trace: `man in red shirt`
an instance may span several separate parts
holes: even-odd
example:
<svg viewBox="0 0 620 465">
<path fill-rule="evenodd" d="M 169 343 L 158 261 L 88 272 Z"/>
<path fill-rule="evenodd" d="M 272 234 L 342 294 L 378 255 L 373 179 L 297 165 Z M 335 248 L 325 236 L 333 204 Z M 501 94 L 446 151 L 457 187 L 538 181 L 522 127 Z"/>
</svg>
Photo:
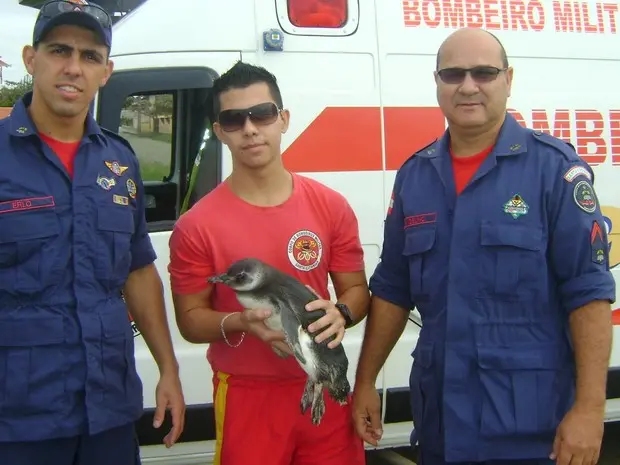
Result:
<svg viewBox="0 0 620 465">
<path fill-rule="evenodd" d="M 331 347 L 341 343 L 346 328 L 365 318 L 370 301 L 356 216 L 343 196 L 318 182 L 287 171 L 282 162 L 280 142 L 289 125 L 289 112 L 282 108 L 282 99 L 275 77 L 261 67 L 238 63 L 215 82 L 212 95 L 213 128 L 216 135 L 232 151 L 233 173 L 178 220 L 170 241 L 171 260 L 169 268 L 178 324 L 184 339 L 196 343 L 210 343 L 207 356 L 214 372 L 214 397 L 216 413 L 217 445 L 215 464 L 236 465 L 332 465 L 365 463 L 363 443 L 353 429 L 349 404 L 342 407 L 326 396 L 326 413 L 319 426 L 312 425 L 309 413 L 302 414 L 299 406 L 307 377 L 292 356 L 280 357 L 274 353 L 272 345 L 290 354 L 282 333 L 270 330 L 264 323 L 269 311 L 242 309 L 230 287 L 207 285 L 207 277 L 224 272 L 234 261 L 248 257 L 258 258 L 293 276 L 312 288 L 321 298 L 307 306 L 308 310 L 325 309 L 327 314 L 310 327 L 318 343 L 336 333 Z M 332 277 L 338 304 L 329 301 L 328 276 Z"/>
</svg>

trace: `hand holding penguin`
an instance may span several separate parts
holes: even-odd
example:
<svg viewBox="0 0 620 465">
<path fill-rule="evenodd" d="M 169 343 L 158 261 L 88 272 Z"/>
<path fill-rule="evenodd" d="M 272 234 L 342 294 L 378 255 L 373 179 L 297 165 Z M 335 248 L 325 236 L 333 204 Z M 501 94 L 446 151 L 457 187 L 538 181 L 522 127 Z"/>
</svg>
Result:
<svg viewBox="0 0 620 465">
<path fill-rule="evenodd" d="M 283 331 L 276 331 L 271 329 L 265 324 L 265 320 L 271 316 L 271 311 L 262 309 L 246 309 L 239 315 L 245 332 L 252 334 L 263 341 L 271 344 L 277 354 L 283 357 L 287 357 L 294 354 L 285 341 L 287 337 Z"/>
<path fill-rule="evenodd" d="M 301 413 L 311 409 L 312 423 L 318 426 L 325 412 L 324 388 L 332 399 L 342 405 L 349 402 L 350 385 L 347 376 L 348 360 L 344 347 L 340 344 L 344 331 L 344 318 L 332 302 L 318 298 L 317 293 L 291 276 L 257 259 L 248 258 L 236 261 L 222 274 L 207 279 L 212 284 L 222 283 L 234 290 L 237 299 L 246 310 L 241 315 L 243 325 L 263 340 L 272 343 L 273 349 L 281 358 L 292 352 L 298 363 L 308 376 L 300 404 Z M 281 337 L 291 351 L 282 351 L 276 346 L 282 343 Z M 318 335 L 312 333 L 310 327 L 316 330 L 325 329 Z"/>
<path fill-rule="evenodd" d="M 305 308 L 309 312 L 320 310 L 324 310 L 327 314 L 308 326 L 308 331 L 314 334 L 323 328 L 327 328 L 314 338 L 316 343 L 320 343 L 334 335 L 334 339 L 328 343 L 328 347 L 332 349 L 342 342 L 345 332 L 346 321 L 333 302 L 329 300 L 321 299 L 317 292 L 309 286 L 305 285 L 318 297 L 315 301 L 308 303 Z"/>
<path fill-rule="evenodd" d="M 285 341 L 285 333 L 282 331 L 277 331 L 270 328 L 264 323 L 271 315 L 271 311 L 267 309 L 245 309 L 240 316 L 241 321 L 245 331 L 268 343 L 279 341 Z"/>
</svg>

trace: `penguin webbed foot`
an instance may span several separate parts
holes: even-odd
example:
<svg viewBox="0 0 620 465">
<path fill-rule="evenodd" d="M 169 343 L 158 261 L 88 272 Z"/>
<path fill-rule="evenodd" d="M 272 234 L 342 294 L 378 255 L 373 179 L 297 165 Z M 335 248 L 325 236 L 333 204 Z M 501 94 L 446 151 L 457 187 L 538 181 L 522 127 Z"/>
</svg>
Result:
<svg viewBox="0 0 620 465">
<path fill-rule="evenodd" d="M 322 383 L 314 383 L 312 406 L 311 411 L 312 421 L 313 425 L 318 426 L 320 423 L 325 412 L 325 403 L 323 393 L 323 387 Z"/>
<path fill-rule="evenodd" d="M 308 377 L 304 390 L 302 397 L 300 406 L 302 415 L 305 414 L 308 409 L 311 405 L 313 401 L 314 389 L 314 382 Z"/>
</svg>

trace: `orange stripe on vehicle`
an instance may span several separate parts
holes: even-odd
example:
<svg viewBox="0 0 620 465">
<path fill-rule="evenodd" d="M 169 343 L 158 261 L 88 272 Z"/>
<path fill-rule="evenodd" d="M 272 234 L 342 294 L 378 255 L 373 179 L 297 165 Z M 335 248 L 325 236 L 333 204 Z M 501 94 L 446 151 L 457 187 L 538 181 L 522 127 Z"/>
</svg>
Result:
<svg viewBox="0 0 620 465">
<path fill-rule="evenodd" d="M 288 169 L 299 172 L 372 171 L 381 171 L 383 166 L 382 157 L 380 107 L 327 107 L 310 124 L 285 151 L 283 155 L 284 164 Z M 397 170 L 407 158 L 431 142 L 443 133 L 445 126 L 443 115 L 438 107 L 387 107 L 383 109 L 386 153 L 386 169 Z"/>
<path fill-rule="evenodd" d="M 381 132 L 379 107 L 326 107 L 283 153 L 283 161 L 288 170 L 299 172 L 369 171 L 382 170 Z"/>
<path fill-rule="evenodd" d="M 409 157 L 441 136 L 445 129 L 445 119 L 439 107 L 385 107 L 384 112 L 384 128 L 386 136 L 386 170 L 397 170 Z"/>
</svg>

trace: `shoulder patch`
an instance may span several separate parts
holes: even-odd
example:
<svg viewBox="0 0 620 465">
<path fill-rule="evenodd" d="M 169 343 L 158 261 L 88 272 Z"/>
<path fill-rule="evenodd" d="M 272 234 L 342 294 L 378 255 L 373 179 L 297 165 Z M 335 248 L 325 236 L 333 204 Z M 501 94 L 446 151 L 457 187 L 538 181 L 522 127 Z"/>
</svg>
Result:
<svg viewBox="0 0 620 465">
<path fill-rule="evenodd" d="M 129 141 L 124 138 L 117 133 L 114 132 L 102 127 L 100 127 L 101 130 L 104 135 L 112 139 L 121 143 L 127 148 L 128 148 L 132 155 L 136 158 L 137 158 L 137 156 L 133 148 L 129 142 Z"/>
<path fill-rule="evenodd" d="M 590 181 L 592 181 L 592 177 L 589 171 L 585 167 L 580 165 L 576 165 L 569 168 L 565 173 L 563 177 L 567 182 L 572 183 L 577 177 L 582 176 L 586 178 Z"/>
<path fill-rule="evenodd" d="M 597 207 L 597 202 L 595 193 L 593 188 L 591 184 L 586 180 L 580 180 L 575 186 L 573 190 L 573 198 L 576 205 L 582 210 L 587 213 L 591 214 L 595 212 Z"/>
</svg>

